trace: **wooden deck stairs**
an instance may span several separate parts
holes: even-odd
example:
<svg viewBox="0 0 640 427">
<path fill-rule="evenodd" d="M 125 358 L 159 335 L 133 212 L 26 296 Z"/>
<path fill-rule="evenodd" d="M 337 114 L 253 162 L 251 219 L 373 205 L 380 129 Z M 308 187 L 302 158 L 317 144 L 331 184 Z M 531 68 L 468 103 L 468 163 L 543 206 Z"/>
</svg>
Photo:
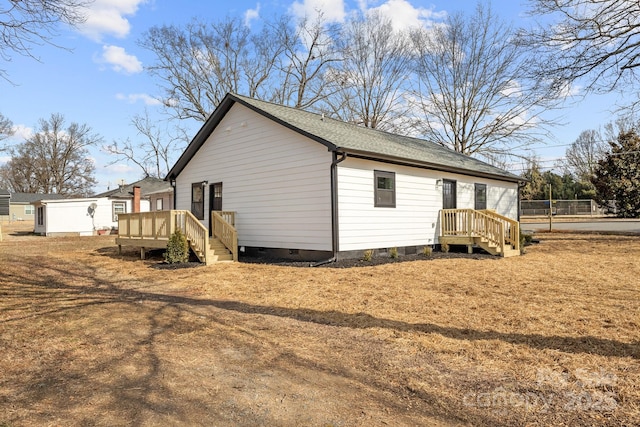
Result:
<svg viewBox="0 0 640 427">
<path fill-rule="evenodd" d="M 474 246 L 478 246 L 487 252 L 493 255 L 505 257 L 517 256 L 521 254 L 520 247 L 520 233 L 519 222 L 490 210 L 458 209 L 446 209 L 441 211 L 441 231 L 439 240 L 441 244 L 458 245 L 466 245 L 470 254 Z"/>
<path fill-rule="evenodd" d="M 166 248 L 169 239 L 176 229 L 180 229 L 186 236 L 191 249 L 199 260 L 207 265 L 217 262 L 238 260 L 237 232 L 235 228 L 235 212 L 225 211 L 214 211 L 210 213 L 214 227 L 210 238 L 209 231 L 190 211 L 182 210 L 172 210 L 138 213 L 118 214 L 118 235 L 116 242 L 121 250 L 121 246 L 136 246 L 141 248 L 141 258 L 144 259 L 146 249 L 153 248 Z"/>
<path fill-rule="evenodd" d="M 230 262 L 234 261 L 233 254 L 219 239 L 212 237 L 210 240 L 210 250 L 207 256 L 208 258 L 211 257 L 211 262 Z"/>
</svg>

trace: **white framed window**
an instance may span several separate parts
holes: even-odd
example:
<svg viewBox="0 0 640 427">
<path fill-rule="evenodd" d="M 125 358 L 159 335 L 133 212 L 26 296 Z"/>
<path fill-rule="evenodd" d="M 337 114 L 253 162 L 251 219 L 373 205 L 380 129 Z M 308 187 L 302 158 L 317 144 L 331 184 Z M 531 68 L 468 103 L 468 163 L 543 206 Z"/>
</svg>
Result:
<svg viewBox="0 0 640 427">
<path fill-rule="evenodd" d="M 35 207 L 32 205 L 26 205 L 24 208 L 24 214 L 27 215 L 34 215 L 35 213 Z"/>
<path fill-rule="evenodd" d="M 163 200 L 164 199 L 160 198 L 156 200 L 156 210 L 159 211 L 163 210 Z"/>
<path fill-rule="evenodd" d="M 113 221 L 116 222 L 118 221 L 118 214 L 121 214 L 126 213 L 126 202 L 114 202 L 116 201 L 112 202 Z"/>
</svg>

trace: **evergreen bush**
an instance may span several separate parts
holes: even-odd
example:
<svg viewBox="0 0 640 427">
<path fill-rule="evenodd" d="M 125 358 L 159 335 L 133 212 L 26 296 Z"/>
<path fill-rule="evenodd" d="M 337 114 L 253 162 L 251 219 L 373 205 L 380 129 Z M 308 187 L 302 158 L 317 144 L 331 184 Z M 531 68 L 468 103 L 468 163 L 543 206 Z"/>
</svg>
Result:
<svg viewBox="0 0 640 427">
<path fill-rule="evenodd" d="M 188 242 L 186 236 L 182 233 L 180 229 L 177 229 L 171 236 L 168 242 L 167 247 L 165 254 L 165 261 L 170 264 L 187 262 L 189 258 L 189 249 Z"/>
</svg>

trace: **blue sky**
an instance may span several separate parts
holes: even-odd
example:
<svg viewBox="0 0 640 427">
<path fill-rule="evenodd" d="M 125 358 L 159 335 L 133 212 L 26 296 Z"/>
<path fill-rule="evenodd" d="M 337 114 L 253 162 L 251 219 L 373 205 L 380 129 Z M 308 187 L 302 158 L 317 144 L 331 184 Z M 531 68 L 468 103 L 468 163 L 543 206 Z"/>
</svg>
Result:
<svg viewBox="0 0 640 427">
<path fill-rule="evenodd" d="M 17 143 L 34 128 L 39 118 L 47 118 L 53 113 L 62 113 L 68 122 L 86 123 L 108 143 L 129 137 L 135 140 L 135 132 L 130 123 L 131 118 L 147 109 L 152 117 L 158 117 L 161 109 L 155 98 L 161 93 L 155 82 L 143 69 L 152 62 L 151 54 L 138 46 L 137 42 L 145 31 L 155 25 L 188 23 L 193 17 L 215 20 L 228 16 L 237 16 L 249 19 L 267 18 L 286 13 L 303 13 L 323 9 L 326 17 L 338 20 L 350 11 L 358 9 L 379 8 L 401 26 L 427 20 L 459 10 L 473 10 L 477 2 L 470 0 L 440 0 L 434 1 L 412 0 L 296 0 L 235 0 L 229 7 L 225 2 L 154 0 L 96 0 L 88 12 L 88 21 L 80 29 L 62 28 L 52 41 L 66 49 L 46 45 L 34 47 L 33 52 L 40 60 L 14 55 L 12 62 L 0 64 L 0 69 L 5 69 L 12 83 L 0 79 L 0 112 L 13 121 L 17 132 L 12 141 Z M 600 96 L 591 95 L 562 111 L 564 125 L 554 129 L 554 139 L 534 147 L 544 166 L 552 166 L 554 158 L 562 157 L 566 148 L 583 130 L 599 127 L 612 120 L 616 102 L 623 102 L 614 95 Z M 97 148 L 91 151 L 96 163 L 97 193 L 113 186 L 121 179 L 131 183 L 140 178 L 140 172 L 124 162 L 108 166 L 112 158 Z M 518 25 L 525 25 L 525 4 L 514 0 L 493 0 L 494 12 Z M 198 125 L 190 125 L 191 135 L 195 135 Z M 0 163 L 7 159 L 0 156 Z"/>
</svg>

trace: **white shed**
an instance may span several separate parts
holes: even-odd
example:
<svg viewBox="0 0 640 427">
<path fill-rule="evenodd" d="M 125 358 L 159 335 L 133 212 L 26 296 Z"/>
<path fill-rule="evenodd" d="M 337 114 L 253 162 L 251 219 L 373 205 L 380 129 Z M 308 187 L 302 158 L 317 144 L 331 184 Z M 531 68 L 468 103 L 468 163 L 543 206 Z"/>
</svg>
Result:
<svg viewBox="0 0 640 427">
<path fill-rule="evenodd" d="M 49 236 L 74 235 L 87 236 L 97 234 L 99 230 L 110 230 L 118 226 L 117 219 L 118 213 L 132 212 L 132 199 L 118 200 L 105 197 L 99 198 L 87 198 L 42 200 L 35 203 L 36 215 L 34 233 Z M 141 199 L 140 206 L 140 211 L 145 212 L 149 211 L 149 202 Z"/>
</svg>

